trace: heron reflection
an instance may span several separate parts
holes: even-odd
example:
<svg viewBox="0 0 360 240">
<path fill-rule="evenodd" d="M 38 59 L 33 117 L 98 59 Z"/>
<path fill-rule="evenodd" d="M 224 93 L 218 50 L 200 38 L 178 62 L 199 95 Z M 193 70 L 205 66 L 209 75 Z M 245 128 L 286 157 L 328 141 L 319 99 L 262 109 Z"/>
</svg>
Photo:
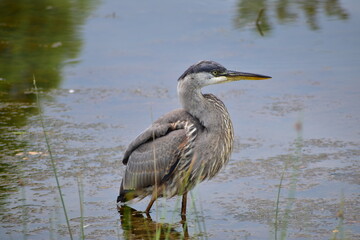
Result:
<svg viewBox="0 0 360 240">
<path fill-rule="evenodd" d="M 125 205 L 118 207 L 120 215 L 121 226 L 123 230 L 123 235 L 125 239 L 154 239 L 157 237 L 156 239 L 189 239 L 187 224 L 186 222 L 177 223 L 177 224 L 160 223 L 153 221 L 150 215 L 143 212 L 138 211 L 135 209 Z M 179 226 L 183 228 L 183 232 L 176 230 Z"/>
</svg>

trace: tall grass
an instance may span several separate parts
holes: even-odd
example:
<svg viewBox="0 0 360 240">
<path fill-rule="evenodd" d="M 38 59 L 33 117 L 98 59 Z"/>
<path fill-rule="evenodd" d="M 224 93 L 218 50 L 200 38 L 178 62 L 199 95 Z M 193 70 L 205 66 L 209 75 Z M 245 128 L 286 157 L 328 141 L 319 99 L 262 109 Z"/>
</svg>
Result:
<svg viewBox="0 0 360 240">
<path fill-rule="evenodd" d="M 274 230 L 275 240 L 277 240 L 279 236 L 277 235 L 280 230 L 280 239 L 283 240 L 287 238 L 287 233 L 290 216 L 291 211 L 296 195 L 296 188 L 298 180 L 299 169 L 299 165 L 301 158 L 302 149 L 303 143 L 302 133 L 303 121 L 299 120 L 295 125 L 295 129 L 297 133 L 297 136 L 295 144 L 296 147 L 294 156 L 289 156 L 289 160 L 285 164 L 284 168 L 281 175 L 277 193 L 275 212 L 275 217 Z M 284 213 L 280 220 L 280 204 L 281 192 L 285 175 L 289 171 L 289 167 L 291 173 L 290 186 L 288 192 L 287 202 Z"/>
<path fill-rule="evenodd" d="M 205 221 L 203 217 L 202 219 L 201 216 L 204 216 L 204 214 L 202 206 L 201 201 L 199 201 L 200 205 L 200 210 L 197 210 L 196 203 L 196 198 L 193 191 L 190 192 L 192 207 L 194 210 L 195 219 L 198 226 L 198 232 L 204 234 L 205 239 L 209 239 L 207 237 L 206 231 L 207 233 Z"/>
<path fill-rule="evenodd" d="M 83 240 L 85 239 L 84 226 L 84 211 L 83 204 L 84 194 L 82 180 L 82 175 L 81 175 L 77 177 L 78 191 L 79 198 L 80 212 L 80 221 L 81 239 Z"/>
<path fill-rule="evenodd" d="M 33 76 L 33 82 L 36 98 L 37 108 L 38 106 L 41 126 L 44 136 L 48 152 L 49 153 L 50 161 L 52 169 L 56 182 L 63 210 L 68 230 L 70 238 L 72 240 L 73 238 L 70 225 L 68 216 L 65 204 L 61 187 L 58 177 L 58 175 L 55 161 L 52 152 L 49 139 L 45 129 L 44 118 L 42 114 L 42 111 L 39 99 L 39 95 L 37 86 L 35 78 L 35 76 Z"/>
</svg>

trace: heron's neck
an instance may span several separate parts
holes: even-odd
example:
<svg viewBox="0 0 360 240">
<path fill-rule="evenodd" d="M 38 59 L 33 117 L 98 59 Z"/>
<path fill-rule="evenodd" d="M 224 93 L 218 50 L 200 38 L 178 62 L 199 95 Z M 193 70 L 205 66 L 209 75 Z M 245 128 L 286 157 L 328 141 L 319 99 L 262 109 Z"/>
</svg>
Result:
<svg viewBox="0 0 360 240">
<path fill-rule="evenodd" d="M 213 103 L 208 100 L 202 93 L 200 88 L 179 88 L 178 91 L 179 99 L 182 106 L 185 110 L 198 119 L 205 128 L 209 128 L 218 127 L 222 124 L 221 119 L 219 119 L 218 111 L 217 110 Z"/>
</svg>

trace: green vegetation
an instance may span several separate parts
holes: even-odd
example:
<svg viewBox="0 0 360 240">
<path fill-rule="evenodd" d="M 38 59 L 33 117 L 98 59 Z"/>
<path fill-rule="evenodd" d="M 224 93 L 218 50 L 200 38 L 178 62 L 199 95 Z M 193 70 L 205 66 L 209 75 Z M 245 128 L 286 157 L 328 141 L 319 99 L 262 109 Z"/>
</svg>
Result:
<svg viewBox="0 0 360 240">
<path fill-rule="evenodd" d="M 53 173 L 55 178 L 57 187 L 58 189 L 59 195 L 64 213 L 65 218 L 70 238 L 71 239 L 73 239 L 71 229 L 67 212 L 61 188 L 60 182 L 59 182 L 57 170 L 55 160 L 53 156 L 51 148 L 49 139 L 46 132 L 43 116 L 41 111 L 41 107 L 38 94 L 39 95 L 37 86 L 36 81 L 34 75 L 33 82 L 36 96 L 36 100 L 39 111 L 39 116 L 46 144 L 49 155 Z"/>
<path fill-rule="evenodd" d="M 303 140 L 302 139 L 302 129 L 303 125 L 302 121 L 298 121 L 295 125 L 295 127 L 297 134 L 297 138 L 295 143 L 296 147 L 294 156 L 289 156 L 288 160 L 285 164 L 283 171 L 281 175 L 280 180 L 278 187 L 276 202 L 275 215 L 274 230 L 275 240 L 279 239 L 283 240 L 287 239 L 287 232 L 289 223 L 290 215 L 292 208 L 294 202 L 296 198 L 296 186 L 298 181 L 298 177 L 299 165 L 301 160 L 302 144 Z M 288 191 L 288 195 L 286 199 L 286 206 L 284 211 L 283 216 L 280 217 L 280 207 L 281 191 L 283 187 L 283 182 L 285 176 L 288 172 L 290 168 L 290 182 Z M 280 230 L 280 239 L 278 233 Z"/>
</svg>

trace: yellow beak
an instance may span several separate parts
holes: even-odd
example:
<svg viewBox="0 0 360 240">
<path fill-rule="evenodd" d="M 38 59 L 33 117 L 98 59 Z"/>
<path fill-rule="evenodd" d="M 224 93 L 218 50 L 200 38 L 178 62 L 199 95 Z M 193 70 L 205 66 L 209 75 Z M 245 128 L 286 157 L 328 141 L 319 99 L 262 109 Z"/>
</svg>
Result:
<svg viewBox="0 0 360 240">
<path fill-rule="evenodd" d="M 263 80 L 271 78 L 272 77 L 264 75 L 249 73 L 233 71 L 228 70 L 226 73 L 222 74 L 222 76 L 226 77 L 227 81 L 231 81 L 248 80 Z"/>
</svg>

